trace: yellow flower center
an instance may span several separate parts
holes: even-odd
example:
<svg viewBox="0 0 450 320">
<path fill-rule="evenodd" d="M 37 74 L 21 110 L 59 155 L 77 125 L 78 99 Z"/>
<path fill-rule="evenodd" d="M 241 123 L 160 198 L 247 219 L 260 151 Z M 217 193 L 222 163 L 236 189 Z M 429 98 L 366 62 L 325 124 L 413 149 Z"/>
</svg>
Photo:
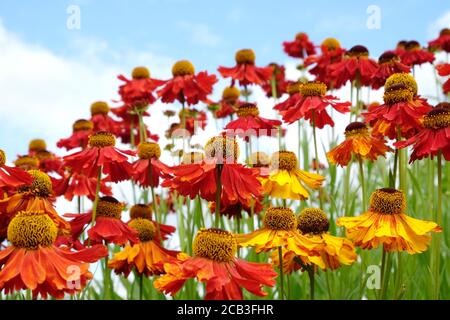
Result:
<svg viewBox="0 0 450 320">
<path fill-rule="evenodd" d="M 327 88 L 326 84 L 323 83 L 318 81 L 308 81 L 310 82 L 303 83 L 299 88 L 300 94 L 305 97 L 314 96 L 322 97 L 326 94 Z"/>
<path fill-rule="evenodd" d="M 234 101 L 238 99 L 240 95 L 240 90 L 236 87 L 226 87 L 223 91 L 222 95 L 222 99 L 228 101 Z"/>
<path fill-rule="evenodd" d="M 385 103 L 389 105 L 395 104 L 395 103 L 411 101 L 414 97 L 413 92 L 407 87 L 403 84 L 396 84 L 398 85 L 393 85 L 386 89 L 386 87 L 385 86 L 385 90 L 383 98 Z"/>
<path fill-rule="evenodd" d="M 359 45 L 355 45 L 357 46 L 354 46 L 348 51 L 344 54 L 348 57 L 362 58 L 366 58 L 369 56 L 369 52 L 367 48 L 365 46 Z"/>
<path fill-rule="evenodd" d="M 329 50 L 335 50 L 341 48 L 340 43 L 337 39 L 333 38 L 327 38 L 322 42 L 321 46 L 325 47 Z"/>
<path fill-rule="evenodd" d="M 161 150 L 159 144 L 158 144 L 154 142 L 143 142 L 138 145 L 138 155 L 140 159 L 151 159 L 155 158 L 158 159 L 161 155 Z"/>
<path fill-rule="evenodd" d="M 105 196 L 100 198 L 98 203 L 97 205 L 96 216 L 107 217 L 111 218 L 120 219 L 121 218 L 121 214 L 124 207 L 124 205 L 118 201 L 118 200 L 113 197 L 109 196 Z"/>
<path fill-rule="evenodd" d="M 234 137 L 222 136 L 217 136 L 210 139 L 206 144 L 204 148 L 205 152 L 205 156 L 208 158 L 214 158 L 220 161 L 225 161 L 232 160 L 236 161 L 239 155 L 239 147 L 237 142 Z"/>
<path fill-rule="evenodd" d="M 195 73 L 195 69 L 193 65 L 190 61 L 186 60 L 182 60 L 175 63 L 172 68 L 172 72 L 173 76 L 177 76 L 194 75 Z"/>
<path fill-rule="evenodd" d="M 184 164 L 189 164 L 200 163 L 204 158 L 204 154 L 200 152 L 184 152 L 182 158 L 181 163 Z"/>
<path fill-rule="evenodd" d="M 102 101 L 98 101 L 93 103 L 92 103 L 90 108 L 91 110 L 91 115 L 103 114 L 106 115 L 110 110 L 110 109 L 107 103 Z"/>
<path fill-rule="evenodd" d="M 91 131 L 93 128 L 93 124 L 91 121 L 83 119 L 78 119 L 80 120 L 75 121 L 72 127 L 73 131 L 73 132 L 86 131 Z"/>
<path fill-rule="evenodd" d="M 45 160 L 54 159 L 54 155 L 50 152 L 46 150 L 41 150 L 36 153 L 36 157 L 40 160 Z"/>
<path fill-rule="evenodd" d="M 386 81 L 385 86 L 385 90 L 388 89 L 393 86 L 400 84 L 402 84 L 408 88 L 412 91 L 414 96 L 416 96 L 418 91 L 418 87 L 416 81 L 412 75 L 407 73 L 395 73 L 390 76 Z"/>
<path fill-rule="evenodd" d="M 20 189 L 21 192 L 25 192 L 27 191 L 31 192 L 34 196 L 39 197 L 48 197 L 52 192 L 52 182 L 49 176 L 45 173 L 41 171 L 32 169 L 34 170 L 28 170 L 28 172 L 32 177 L 32 181 L 31 185 L 22 187 Z"/>
<path fill-rule="evenodd" d="M 291 231 L 296 230 L 297 226 L 297 219 L 294 213 L 291 209 L 282 207 L 272 207 L 267 209 L 263 221 L 265 227 L 274 230 L 280 230 Z"/>
<path fill-rule="evenodd" d="M 428 113 L 424 118 L 423 124 L 425 128 L 432 129 L 439 129 L 446 128 L 450 126 L 450 109 L 444 108 L 435 108 L 428 112 Z"/>
<path fill-rule="evenodd" d="M 22 168 L 22 169 L 26 170 L 37 169 L 39 165 L 39 161 L 36 157 L 24 156 L 20 156 L 14 163 L 16 167 Z"/>
<path fill-rule="evenodd" d="M 257 106 L 253 103 L 245 103 L 241 105 L 240 105 L 237 110 L 236 112 L 239 118 L 240 117 L 244 117 L 251 116 L 255 117 L 259 115 L 259 111 Z"/>
<path fill-rule="evenodd" d="M 369 132 L 368 133 L 368 129 L 365 123 L 359 122 L 351 122 L 345 129 L 345 135 L 348 139 L 348 137 L 359 136 L 367 136 Z"/>
<path fill-rule="evenodd" d="M 132 71 L 132 78 L 137 80 L 138 79 L 145 79 L 150 78 L 150 72 L 148 68 L 140 66 L 141 67 L 135 67 Z"/>
<path fill-rule="evenodd" d="M 152 220 L 152 209 L 150 205 L 142 204 L 135 204 L 137 205 L 133 205 L 130 209 L 130 217 L 131 219 L 135 219 L 140 218 Z"/>
<path fill-rule="evenodd" d="M 4 165 L 5 165 L 6 161 L 6 155 L 4 151 L 0 149 L 0 167 Z"/>
<path fill-rule="evenodd" d="M 48 247 L 52 245 L 56 239 L 58 233 L 58 229 L 55 224 L 48 215 L 41 211 L 21 211 L 15 215 L 9 224 L 7 230 L 7 238 L 15 247 L 30 250 L 38 249 L 39 246 Z"/>
<path fill-rule="evenodd" d="M 237 242 L 232 233 L 219 229 L 212 228 L 208 229 L 202 228 L 197 233 L 195 238 L 193 242 L 193 252 L 195 256 L 206 258 L 212 260 L 219 262 L 227 262 L 231 261 L 234 257 L 236 253 L 237 249 Z"/>
<path fill-rule="evenodd" d="M 440 36 L 450 35 L 450 30 L 449 28 L 445 28 L 440 31 Z"/>
<path fill-rule="evenodd" d="M 256 57 L 254 51 L 251 49 L 244 49 L 237 51 L 235 55 L 235 60 L 237 64 L 254 64 L 255 62 Z"/>
<path fill-rule="evenodd" d="M 288 151 L 279 151 L 272 154 L 271 162 L 272 168 L 277 169 L 290 171 L 296 169 L 298 164 L 298 161 L 296 156 L 295 153 Z"/>
<path fill-rule="evenodd" d="M 418 42 L 414 40 L 407 42 L 405 46 L 405 49 L 409 51 L 412 51 L 421 49 L 421 47 L 419 43 L 420 42 Z"/>
<path fill-rule="evenodd" d="M 35 139 L 31 141 L 30 140 L 29 146 L 29 150 L 31 151 L 35 151 L 46 150 L 47 146 L 45 141 L 42 139 Z"/>
<path fill-rule="evenodd" d="M 270 163 L 270 159 L 268 155 L 266 153 L 262 152 L 255 152 L 253 153 L 252 153 L 247 161 L 248 164 L 252 165 L 252 167 L 259 167 L 257 168 L 264 167 L 269 167 Z"/>
<path fill-rule="evenodd" d="M 406 201 L 405 196 L 403 192 L 392 188 L 382 188 L 384 189 L 379 189 L 372 193 L 370 200 L 370 210 L 378 213 L 385 214 L 396 214 L 403 213 L 406 208 Z"/>
<path fill-rule="evenodd" d="M 298 217 L 298 228 L 302 233 L 306 234 L 310 233 L 317 234 L 321 234 L 328 231 L 329 226 L 329 222 L 327 217 L 323 210 L 319 208 L 304 208 Z"/>
<path fill-rule="evenodd" d="M 398 55 L 391 51 L 387 51 L 380 55 L 380 56 L 378 60 L 379 64 L 383 64 L 387 63 L 398 62 L 400 61 L 400 59 Z"/>
<path fill-rule="evenodd" d="M 302 83 L 298 82 L 294 82 L 296 83 L 292 83 L 287 86 L 287 92 L 289 95 L 293 95 L 293 94 L 301 92 L 300 91 L 300 89 L 302 85 Z"/>
<path fill-rule="evenodd" d="M 106 147 L 115 146 L 115 138 L 113 134 L 109 132 L 104 131 L 100 131 L 91 135 L 89 138 L 89 146 L 94 147 L 101 148 Z"/>
<path fill-rule="evenodd" d="M 152 240 L 154 236 L 155 232 L 155 227 L 152 221 L 149 220 L 144 218 L 137 218 L 131 220 L 128 225 L 132 228 L 135 229 L 138 233 L 138 237 L 142 243 L 143 242 L 144 242 Z"/>
</svg>

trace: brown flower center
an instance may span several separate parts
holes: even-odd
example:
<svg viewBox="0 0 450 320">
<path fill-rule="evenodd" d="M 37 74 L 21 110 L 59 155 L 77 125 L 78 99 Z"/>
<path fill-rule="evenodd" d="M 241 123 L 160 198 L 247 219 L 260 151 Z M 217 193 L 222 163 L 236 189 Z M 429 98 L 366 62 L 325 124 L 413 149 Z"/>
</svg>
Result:
<svg viewBox="0 0 450 320">
<path fill-rule="evenodd" d="M 355 45 L 357 46 L 354 46 L 348 51 L 344 54 L 348 57 L 365 58 L 369 57 L 369 53 L 368 49 L 364 46 L 360 45 Z"/>
<path fill-rule="evenodd" d="M 398 62 L 400 61 L 400 59 L 398 55 L 391 51 L 387 51 L 380 55 L 380 56 L 378 60 L 379 64 L 383 64 L 387 63 Z"/>
<path fill-rule="evenodd" d="M 141 67 L 135 67 L 132 71 L 132 78 L 137 80 L 138 79 L 146 79 L 150 78 L 150 72 L 148 68 L 140 66 Z"/>
<path fill-rule="evenodd" d="M 265 227 L 274 230 L 280 230 L 291 231 L 296 230 L 297 226 L 297 219 L 294 213 L 291 209 L 282 207 L 272 207 L 267 209 L 263 221 Z"/>
<path fill-rule="evenodd" d="M 124 205 L 118 201 L 118 200 L 113 197 L 109 196 L 105 196 L 100 198 L 97 205 L 96 214 L 97 217 L 107 217 L 111 218 L 120 219 L 121 218 L 121 214 L 124 207 Z"/>
<path fill-rule="evenodd" d="M 115 146 L 115 138 L 113 134 L 109 132 L 101 131 L 98 132 L 94 134 L 92 134 L 89 138 L 89 146 L 94 147 L 101 148 L 106 147 Z"/>
<path fill-rule="evenodd" d="M 32 151 L 37 151 L 46 150 L 47 146 L 45 141 L 42 139 L 35 139 L 31 141 L 30 140 L 29 146 L 29 150 Z"/>
<path fill-rule="evenodd" d="M 373 192 L 370 198 L 370 210 L 378 213 L 385 214 L 399 214 L 404 212 L 406 208 L 406 201 L 405 196 L 403 192 L 392 188 L 383 188 L 377 190 Z"/>
<path fill-rule="evenodd" d="M 251 49 L 244 49 L 237 51 L 235 55 L 235 60 L 237 64 L 254 64 L 255 62 L 256 57 L 254 51 Z"/>
<path fill-rule="evenodd" d="M 407 42 L 405 46 L 405 49 L 409 51 L 412 51 L 421 49 L 421 47 L 418 41 L 413 40 L 408 42 Z"/>
<path fill-rule="evenodd" d="M 360 135 L 368 135 L 368 129 L 365 123 L 359 122 L 352 122 L 345 128 L 345 132 L 344 133 L 346 137 L 350 137 Z"/>
<path fill-rule="evenodd" d="M 423 124 L 424 127 L 430 129 L 437 129 L 448 128 L 450 125 L 450 109 L 444 108 L 434 108 L 424 117 Z"/>
<path fill-rule="evenodd" d="M 329 222 L 327 217 L 323 210 L 316 208 L 304 208 L 298 217 L 298 228 L 302 233 L 307 234 L 311 233 L 314 234 L 321 234 L 328 231 L 329 226 Z"/>
<path fill-rule="evenodd" d="M 133 205 L 130 209 L 130 217 L 131 219 L 135 219 L 140 218 L 152 220 L 152 209 L 150 205 L 142 204 L 135 204 L 137 205 Z"/>
<path fill-rule="evenodd" d="M 237 249 L 237 242 L 232 233 L 219 229 L 212 228 L 208 229 L 203 228 L 198 231 L 193 243 L 193 252 L 195 256 L 206 258 L 212 260 L 219 262 L 227 262 L 231 261 L 234 257 L 236 253 Z"/>
<path fill-rule="evenodd" d="M 387 90 L 385 86 L 385 92 L 383 98 L 385 103 L 389 105 L 395 104 L 395 103 L 411 101 L 413 100 L 413 92 L 407 87 L 403 84 L 399 84 L 395 85 L 391 85 Z"/>
<path fill-rule="evenodd" d="M 327 90 L 327 87 L 325 83 L 317 81 L 310 81 L 305 83 L 304 83 L 299 87 L 300 93 L 301 95 L 306 97 L 313 96 L 321 97 L 325 95 Z"/>
<path fill-rule="evenodd" d="M 91 121 L 83 119 L 78 119 L 80 120 L 75 121 L 72 127 L 73 128 L 73 132 L 86 131 L 91 131 L 93 128 L 93 124 Z"/>
</svg>

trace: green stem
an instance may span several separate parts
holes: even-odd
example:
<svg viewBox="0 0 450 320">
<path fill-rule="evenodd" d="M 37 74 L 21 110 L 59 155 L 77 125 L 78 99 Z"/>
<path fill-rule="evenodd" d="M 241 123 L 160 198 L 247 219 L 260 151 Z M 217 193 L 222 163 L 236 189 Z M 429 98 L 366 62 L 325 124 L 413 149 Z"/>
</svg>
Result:
<svg viewBox="0 0 450 320">
<path fill-rule="evenodd" d="M 219 228 L 220 222 L 220 209 L 221 203 L 220 205 L 221 200 L 222 188 L 222 181 L 221 183 L 222 176 L 222 172 L 223 164 L 217 164 L 216 169 L 216 196 L 215 201 L 216 199 L 215 208 L 215 228 Z"/>
<path fill-rule="evenodd" d="M 379 294 L 379 298 L 381 298 L 383 293 L 384 282 L 386 265 L 386 252 L 383 246 L 382 251 L 381 269 L 381 280 L 380 278 L 381 288 Z"/>
<path fill-rule="evenodd" d="M 440 250 L 441 244 L 441 238 L 440 234 L 435 234 L 434 263 L 434 283 L 435 281 L 434 290 L 434 299 L 437 300 L 440 298 L 440 268 L 441 248 Z M 437 221 L 436 221 L 438 225 L 442 225 L 442 191 L 442 153 L 443 152 L 439 151 L 437 157 L 437 176 L 438 182 L 437 189 Z"/>
<path fill-rule="evenodd" d="M 316 131 L 315 120 L 315 113 L 316 112 L 312 111 L 312 118 L 313 136 L 314 146 L 316 165 L 316 173 L 319 174 L 319 161 L 317 143 Z M 319 187 L 319 194 L 320 208 L 323 209 L 323 195 L 322 188 Z"/>
<path fill-rule="evenodd" d="M 283 264 L 283 260 L 282 247 L 280 246 L 279 245 L 278 250 L 279 265 L 280 283 L 280 287 L 279 298 L 280 300 L 284 300 L 284 283 Z"/>
<path fill-rule="evenodd" d="M 362 195 L 362 203 L 363 211 L 367 209 L 367 197 L 365 183 L 364 173 L 364 169 L 362 159 L 359 155 L 358 157 L 359 168 L 360 176 L 360 180 Z"/>
<path fill-rule="evenodd" d="M 158 210 L 156 203 L 157 200 L 155 194 L 153 184 L 153 172 L 151 158 L 149 161 L 149 185 L 151 193 L 152 199 L 152 207 L 153 211 L 155 214 L 155 219 L 157 223 L 157 233 L 159 237 L 160 241 L 160 243 L 162 243 L 162 239 L 160 231 L 160 224 L 162 223 L 162 219 L 161 215 L 160 210 Z"/>
<path fill-rule="evenodd" d="M 139 300 L 143 300 L 143 275 L 142 273 L 139 277 Z"/>
<path fill-rule="evenodd" d="M 98 168 L 97 181 L 96 188 L 95 197 L 92 210 L 92 216 L 91 225 L 93 225 L 95 223 L 97 208 L 99 200 L 99 195 L 100 191 L 101 181 L 103 166 L 101 166 Z"/>
<path fill-rule="evenodd" d="M 315 277 L 314 271 L 314 267 L 308 265 L 307 270 L 309 276 L 310 284 L 310 300 L 314 300 L 315 292 L 315 284 L 314 275 Z"/>
</svg>

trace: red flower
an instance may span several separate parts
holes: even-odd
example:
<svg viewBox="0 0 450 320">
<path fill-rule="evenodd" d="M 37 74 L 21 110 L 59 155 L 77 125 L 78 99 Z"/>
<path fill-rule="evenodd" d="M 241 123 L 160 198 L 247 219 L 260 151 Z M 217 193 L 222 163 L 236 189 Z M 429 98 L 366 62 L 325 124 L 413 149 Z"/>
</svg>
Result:
<svg viewBox="0 0 450 320">
<path fill-rule="evenodd" d="M 4 188 L 17 188 L 24 185 L 30 185 L 33 179 L 32 179 L 31 175 L 20 168 L 6 166 L 6 156 L 4 151 L 0 149 L 0 190 Z"/>
<path fill-rule="evenodd" d="M 222 95 L 222 99 L 218 102 L 219 108 L 215 113 L 216 118 L 225 118 L 229 116 L 231 116 L 235 113 L 237 108 L 240 104 L 239 98 L 240 96 L 240 92 L 238 88 L 234 87 L 226 87 L 223 91 Z"/>
<path fill-rule="evenodd" d="M 450 53 L 450 29 L 446 28 L 445 28 L 441 30 L 438 38 L 428 42 L 429 48 L 433 50 L 441 50 Z"/>
<path fill-rule="evenodd" d="M 132 174 L 131 178 L 141 186 L 146 187 L 159 187 L 159 181 L 161 177 L 167 177 L 167 174 L 172 170 L 160 161 L 159 158 L 161 154 L 161 150 L 158 144 L 153 142 L 144 142 L 138 145 L 138 153 L 139 159 L 132 164 Z"/>
<path fill-rule="evenodd" d="M 283 42 L 284 51 L 291 57 L 296 58 L 300 58 L 302 59 L 307 56 L 314 55 L 316 52 L 314 45 L 309 39 L 306 33 L 301 32 L 297 34 L 294 41 L 290 42 Z"/>
<path fill-rule="evenodd" d="M 167 81 L 163 88 L 158 91 L 158 93 L 164 103 L 171 103 L 177 100 L 182 103 L 186 102 L 190 105 L 194 105 L 201 101 L 207 103 L 209 102 L 207 96 L 212 93 L 213 86 L 217 81 L 216 75 L 210 75 L 205 71 L 200 72 L 195 76 L 195 69 L 191 62 L 184 60 L 176 62 L 172 68 L 173 78 Z"/>
<path fill-rule="evenodd" d="M 420 47 L 420 44 L 416 41 L 408 41 L 405 46 L 405 50 L 400 52 L 399 56 L 401 57 L 401 62 L 407 65 L 411 66 L 420 65 L 424 63 L 432 63 L 435 59 L 434 54 Z"/>
<path fill-rule="evenodd" d="M 299 92 L 297 98 L 292 98 L 291 101 L 296 103 L 289 106 L 284 106 L 284 110 L 280 111 L 284 121 L 288 123 L 292 123 L 302 118 L 304 118 L 312 123 L 314 120 L 314 125 L 318 128 L 322 128 L 326 125 L 335 126 L 333 121 L 326 111 L 326 107 L 330 106 L 342 114 L 350 111 L 351 102 L 337 102 L 337 98 L 330 95 L 326 95 L 327 88 L 325 84 L 320 82 L 308 82 L 300 85 Z"/>
<path fill-rule="evenodd" d="M 446 160 L 450 161 L 450 108 L 437 107 L 428 112 L 424 119 L 423 124 L 424 128 L 415 135 L 407 140 L 398 142 L 394 145 L 399 148 L 403 148 L 408 146 L 413 145 L 413 151 L 410 157 L 410 163 L 424 158 L 425 157 L 431 157 L 432 159 L 441 151 Z"/>
<path fill-rule="evenodd" d="M 366 47 L 360 45 L 356 45 L 346 52 L 344 57 L 341 61 L 330 66 L 331 76 L 335 79 L 334 88 L 337 89 L 344 85 L 348 81 L 357 81 L 359 86 L 369 86 L 371 83 L 371 79 L 378 67 L 378 64 L 373 60 L 369 58 L 369 53 Z"/>
<path fill-rule="evenodd" d="M 182 117 L 184 112 L 184 114 L 185 128 L 183 128 L 191 134 L 189 135 L 194 135 L 196 131 L 200 128 L 201 129 L 205 129 L 207 124 L 207 114 L 203 111 L 198 111 L 197 109 L 191 108 L 187 108 L 179 112 L 179 114 L 181 123 L 183 122 Z"/>
<path fill-rule="evenodd" d="M 42 150 L 35 153 L 34 155 L 39 161 L 39 169 L 44 172 L 48 173 L 52 173 L 53 172 L 58 174 L 62 176 L 64 174 L 63 163 L 61 158 L 50 152 L 46 150 Z"/>
<path fill-rule="evenodd" d="M 83 149 L 87 147 L 89 138 L 93 131 L 93 123 L 88 120 L 81 119 L 76 121 L 73 125 L 73 132 L 71 136 L 67 138 L 61 139 L 57 142 L 57 148 L 64 148 L 68 151 L 80 147 Z"/>
<path fill-rule="evenodd" d="M 383 87 L 388 77 L 395 73 L 409 73 L 411 68 L 408 66 L 400 62 L 400 58 L 392 51 L 386 51 L 379 57 L 378 66 L 377 70 L 375 72 L 372 77 L 372 89 L 378 89 Z"/>
<path fill-rule="evenodd" d="M 89 177 L 98 177 L 98 169 L 102 168 L 102 172 L 108 175 L 107 179 L 113 182 L 117 182 L 125 180 L 129 178 L 132 172 L 131 164 L 127 162 L 129 156 L 135 155 L 133 151 L 121 150 L 114 147 L 115 143 L 115 138 L 111 133 L 100 131 L 90 136 L 89 145 L 86 149 L 64 157 L 64 161 L 66 166 L 70 167 L 73 172 L 82 173 Z"/>
<path fill-rule="evenodd" d="M 272 75 L 272 67 L 268 67 L 262 68 L 255 66 L 255 53 L 250 49 L 243 49 L 236 52 L 235 58 L 237 65 L 234 67 L 229 68 L 220 66 L 218 69 L 223 78 L 232 77 L 232 87 L 235 81 L 239 81 L 239 84 L 245 86 L 252 84 L 264 85 L 268 81 L 269 81 Z"/>
<path fill-rule="evenodd" d="M 441 64 L 436 66 L 437 71 L 440 76 L 449 76 L 450 74 L 450 64 Z M 445 94 L 449 93 L 450 91 L 450 77 L 443 85 L 443 90 Z"/>
<path fill-rule="evenodd" d="M 81 173 L 70 172 L 68 175 L 54 181 L 54 190 L 56 196 L 60 196 L 64 195 L 65 199 L 71 202 L 74 196 L 80 197 L 87 196 L 91 200 L 95 200 L 95 196 L 97 181 L 97 177 L 89 177 Z M 112 196 L 112 191 L 111 187 L 106 184 L 103 179 L 100 184 L 100 192 L 105 195 Z"/>
<path fill-rule="evenodd" d="M 156 99 L 153 95 L 153 91 L 157 88 L 165 84 L 167 82 L 160 80 L 154 79 L 150 77 L 150 73 L 148 69 L 144 67 L 135 67 L 132 72 L 132 79 L 130 80 L 123 75 L 119 75 L 118 79 L 126 83 L 119 87 L 119 94 L 125 104 L 130 111 L 137 107 L 142 108 L 154 103 Z"/>
<path fill-rule="evenodd" d="M 242 288 L 258 296 L 264 296 L 268 294 L 262 290 L 262 286 L 274 286 L 275 282 L 276 273 L 270 264 L 260 263 L 253 263 L 242 260 L 235 257 L 237 246 L 236 240 L 233 235 L 229 232 L 216 229 L 201 229 L 197 234 L 193 244 L 194 257 L 190 257 L 184 254 L 179 254 L 178 259 L 164 264 L 164 270 L 166 274 L 157 279 L 154 283 L 155 288 L 160 291 L 174 295 L 180 290 L 186 281 L 191 278 L 195 278 L 201 282 L 206 282 L 206 300 L 239 300 L 243 299 Z"/>
<path fill-rule="evenodd" d="M 262 202 L 261 204 L 261 199 L 255 198 L 253 202 L 249 207 L 248 204 L 243 204 L 238 202 L 231 204 L 221 203 L 220 209 L 220 213 L 222 216 L 226 216 L 231 219 L 231 218 L 242 219 L 242 212 L 245 211 L 250 216 L 253 214 L 258 214 L 262 211 L 263 207 Z M 214 214 L 216 207 L 215 202 L 211 202 L 209 208 L 210 206 L 210 212 Z"/>
<path fill-rule="evenodd" d="M 259 111 L 255 103 L 243 103 L 238 107 L 237 111 L 238 119 L 232 121 L 228 123 L 225 127 L 225 129 L 231 131 L 231 135 L 236 135 L 249 141 L 250 136 L 254 135 L 258 137 L 262 135 L 271 136 L 276 136 L 278 132 L 277 127 L 281 125 L 281 121 L 277 120 L 272 120 L 264 118 L 259 116 Z"/>
<path fill-rule="evenodd" d="M 288 85 L 292 83 L 292 81 L 286 80 L 285 73 L 285 67 L 276 63 L 272 63 L 268 65 L 272 68 L 272 76 L 269 82 L 262 85 L 262 89 L 266 92 L 267 97 L 273 97 L 273 84 L 275 90 L 276 98 L 280 98 L 283 94 L 287 93 L 287 89 Z"/>
<path fill-rule="evenodd" d="M 107 114 L 111 111 L 107 103 L 102 101 L 96 101 L 91 106 L 91 118 L 90 120 L 93 124 L 93 132 L 104 131 L 110 132 L 116 134 L 118 130 L 119 124 L 120 123 L 113 119 Z"/>
</svg>

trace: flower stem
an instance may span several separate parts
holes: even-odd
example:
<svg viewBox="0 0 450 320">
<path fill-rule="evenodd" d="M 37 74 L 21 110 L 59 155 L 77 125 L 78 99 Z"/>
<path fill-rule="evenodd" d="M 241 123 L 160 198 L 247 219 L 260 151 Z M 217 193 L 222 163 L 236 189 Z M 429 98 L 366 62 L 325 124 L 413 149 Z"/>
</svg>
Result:
<svg viewBox="0 0 450 320">
<path fill-rule="evenodd" d="M 219 228 L 220 222 L 220 205 L 222 190 L 222 180 L 221 182 L 222 174 L 223 164 L 217 164 L 216 169 L 216 196 L 215 201 L 216 199 L 215 208 L 215 228 Z"/>
<path fill-rule="evenodd" d="M 282 247 L 280 246 L 279 245 L 278 250 L 279 265 L 280 283 L 280 287 L 279 298 L 280 300 L 284 300 L 284 281 L 283 266 L 283 262 Z"/>
<path fill-rule="evenodd" d="M 142 273 L 139 277 L 139 300 L 143 300 L 143 275 Z"/>
<path fill-rule="evenodd" d="M 155 217 L 157 224 L 157 233 L 162 244 L 162 240 L 160 230 L 160 225 L 162 222 L 161 212 L 158 209 L 156 205 L 156 201 L 157 201 L 154 190 L 153 181 L 153 171 L 151 159 L 149 161 L 149 185 L 152 197 L 152 207 L 154 214 L 155 212 Z"/>
<path fill-rule="evenodd" d="M 314 271 L 314 267 L 310 266 L 307 266 L 307 271 L 309 276 L 310 284 L 310 300 L 314 300 L 315 294 L 315 284 L 314 275 L 315 277 Z"/>
<path fill-rule="evenodd" d="M 359 155 L 358 157 L 359 168 L 360 174 L 360 180 L 362 195 L 362 203 L 363 211 L 367 209 L 367 198 L 365 182 L 364 173 L 364 169 L 362 159 Z"/>
<path fill-rule="evenodd" d="M 99 166 L 101 167 L 98 167 L 97 181 L 96 188 L 95 197 L 92 210 L 92 216 L 91 225 L 93 225 L 95 221 L 96 217 L 97 208 L 99 200 L 99 196 L 101 183 L 102 174 L 103 166 Z"/>
<path fill-rule="evenodd" d="M 312 118 L 313 136 L 314 146 L 316 165 L 316 173 L 319 174 L 319 161 L 317 143 L 316 131 L 315 120 L 315 113 L 316 112 L 312 111 Z M 323 195 L 322 188 L 319 188 L 319 194 L 320 208 L 323 209 Z"/>
<path fill-rule="evenodd" d="M 441 248 L 440 250 L 441 242 L 441 238 L 440 234 L 436 234 L 435 237 L 434 260 L 434 299 L 437 300 L 440 298 L 440 268 Z M 438 225 L 442 225 L 442 153 L 440 150 L 437 155 L 437 176 L 438 182 L 437 189 L 437 214 L 436 221 Z"/>
</svg>

